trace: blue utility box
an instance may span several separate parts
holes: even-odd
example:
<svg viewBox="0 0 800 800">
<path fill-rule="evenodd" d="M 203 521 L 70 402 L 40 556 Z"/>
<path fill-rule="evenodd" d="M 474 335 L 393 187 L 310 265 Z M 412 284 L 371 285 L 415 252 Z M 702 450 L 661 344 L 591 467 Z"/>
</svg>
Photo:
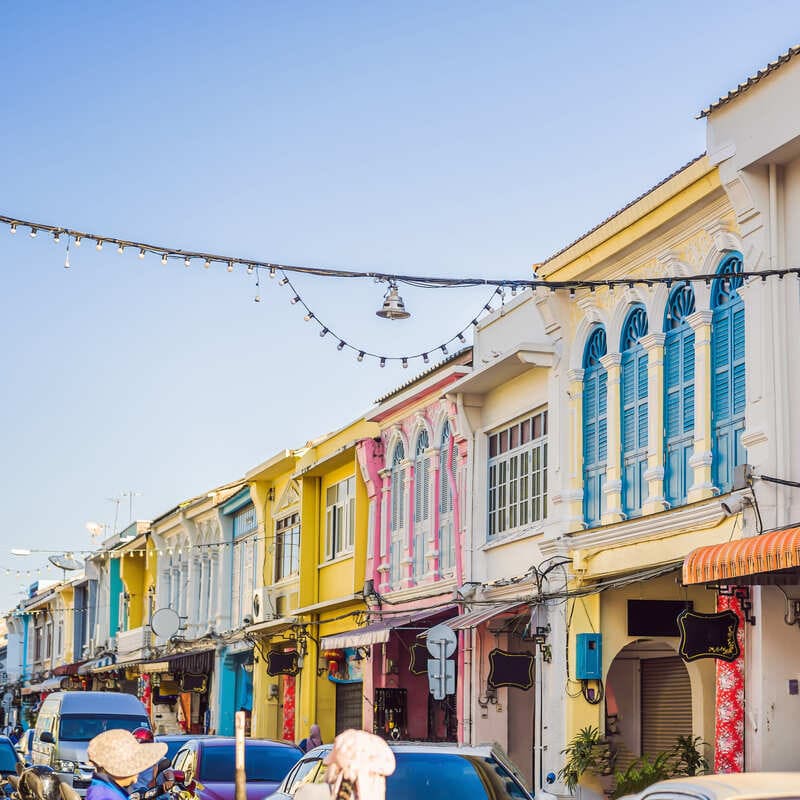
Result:
<svg viewBox="0 0 800 800">
<path fill-rule="evenodd" d="M 602 635 L 597 633 L 583 633 L 577 635 L 576 680 L 600 680 L 602 676 Z"/>
</svg>

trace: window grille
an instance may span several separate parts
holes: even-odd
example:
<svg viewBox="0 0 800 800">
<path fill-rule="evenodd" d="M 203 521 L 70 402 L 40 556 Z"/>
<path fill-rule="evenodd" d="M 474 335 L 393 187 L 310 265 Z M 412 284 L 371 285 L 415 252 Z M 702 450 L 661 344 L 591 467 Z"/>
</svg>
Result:
<svg viewBox="0 0 800 800">
<path fill-rule="evenodd" d="M 547 411 L 542 411 L 489 435 L 488 485 L 488 534 L 489 538 L 544 520 L 547 514 Z"/>
</svg>

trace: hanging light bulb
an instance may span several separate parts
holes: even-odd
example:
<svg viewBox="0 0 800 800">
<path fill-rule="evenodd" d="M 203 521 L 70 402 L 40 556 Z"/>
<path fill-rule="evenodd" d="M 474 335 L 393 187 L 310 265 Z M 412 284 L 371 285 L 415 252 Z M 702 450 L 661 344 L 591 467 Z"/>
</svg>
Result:
<svg viewBox="0 0 800 800">
<path fill-rule="evenodd" d="M 576 292 L 574 287 L 569 289 L 569 294 L 570 300 L 574 301 L 576 297 Z"/>
<path fill-rule="evenodd" d="M 211 265 L 211 263 L 209 259 L 207 257 L 204 261 L 204 267 L 205 269 L 209 269 Z"/>
<path fill-rule="evenodd" d="M 408 359 L 404 357 L 403 359 L 402 357 L 402 366 L 404 369 L 408 367 Z"/>
<path fill-rule="evenodd" d="M 253 264 L 248 264 L 247 269 L 247 273 L 248 275 L 252 275 L 255 269 Z"/>
<path fill-rule="evenodd" d="M 81 235 L 76 235 L 74 239 L 76 247 L 80 247 L 82 239 Z"/>
<path fill-rule="evenodd" d="M 32 227 L 30 231 L 30 237 L 32 238 L 36 238 L 38 233 L 37 228 L 33 227 Z"/>
<path fill-rule="evenodd" d="M 308 312 L 304 317 L 304 321 L 308 322 L 314 319 L 314 315 L 312 312 Z"/>
<path fill-rule="evenodd" d="M 279 285 L 282 286 L 288 284 L 289 280 L 286 276 L 283 276 L 279 282 Z"/>
<path fill-rule="evenodd" d="M 344 349 L 345 345 L 346 344 L 344 340 L 340 340 L 337 346 L 337 350 L 339 350 L 340 351 Z"/>
<path fill-rule="evenodd" d="M 613 282 L 608 285 L 609 292 L 612 296 L 614 294 L 615 290 L 615 285 Z"/>
<path fill-rule="evenodd" d="M 276 275 L 276 270 L 274 266 L 269 267 L 269 278 L 274 279 Z"/>
<path fill-rule="evenodd" d="M 386 366 L 386 359 L 385 357 L 381 357 L 380 362 L 380 367 L 383 368 Z"/>
<path fill-rule="evenodd" d="M 189 268 L 191 266 L 191 262 L 189 257 L 187 255 L 184 259 L 184 263 L 185 267 Z"/>
<path fill-rule="evenodd" d="M 428 364 L 430 359 L 428 353 L 423 353 L 422 356 L 423 362 L 424 364 Z"/>
<path fill-rule="evenodd" d="M 292 305 L 296 304 L 300 301 L 300 297 L 296 295 L 290 300 L 290 302 Z"/>
<path fill-rule="evenodd" d="M 359 362 L 363 362 L 365 354 L 365 352 L 363 351 L 359 351 L 357 358 L 358 363 Z"/>
<path fill-rule="evenodd" d="M 97 239 L 96 242 L 96 250 L 101 251 L 103 247 L 103 243 L 102 239 Z"/>
<path fill-rule="evenodd" d="M 227 272 L 231 273 L 234 269 L 234 265 L 232 261 L 228 261 L 227 268 Z"/>
<path fill-rule="evenodd" d="M 329 331 L 328 328 L 324 327 L 320 330 L 319 335 L 322 339 L 326 336 Z"/>
<path fill-rule="evenodd" d="M 478 319 L 476 318 L 472 320 L 471 323 L 473 327 L 477 327 L 479 323 Z"/>
<path fill-rule="evenodd" d="M 254 302 L 259 303 L 261 302 L 260 294 L 256 294 L 254 298 Z"/>
<path fill-rule="evenodd" d="M 60 243 L 60 232 L 56 230 L 56 231 L 53 232 L 53 240 L 56 244 Z"/>
<path fill-rule="evenodd" d="M 124 252 L 124 246 L 121 242 L 118 246 L 117 251 L 121 256 Z"/>
<path fill-rule="evenodd" d="M 448 350 L 446 344 L 443 344 L 440 348 L 442 352 L 444 355 L 448 355 Z"/>
<path fill-rule="evenodd" d="M 167 264 L 168 257 L 168 255 L 166 252 L 162 254 L 161 262 L 163 266 Z"/>
<path fill-rule="evenodd" d="M 488 312 L 490 312 L 492 311 L 492 307 L 490 303 L 488 303 L 484 305 L 484 310 Z"/>
<path fill-rule="evenodd" d="M 466 340 L 463 334 L 464 333 L 459 333 L 457 336 L 458 339 L 462 344 L 466 342 Z"/>
<path fill-rule="evenodd" d="M 17 224 L 13 221 L 10 225 L 10 233 L 12 234 L 16 234 L 17 230 Z"/>
<path fill-rule="evenodd" d="M 406 311 L 402 297 L 399 294 L 397 286 L 394 281 L 389 281 L 389 287 L 384 298 L 382 308 L 377 311 L 376 315 L 384 319 L 395 320 L 406 319 L 412 315 Z"/>
<path fill-rule="evenodd" d="M 138 256 L 140 259 L 144 259 L 145 257 L 146 252 L 144 248 L 141 248 Z"/>
</svg>

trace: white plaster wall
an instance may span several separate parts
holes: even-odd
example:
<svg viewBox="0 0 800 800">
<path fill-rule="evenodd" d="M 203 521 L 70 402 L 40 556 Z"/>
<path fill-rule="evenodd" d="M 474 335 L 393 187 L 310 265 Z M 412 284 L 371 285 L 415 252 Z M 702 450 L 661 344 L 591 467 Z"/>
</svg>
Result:
<svg viewBox="0 0 800 800">
<path fill-rule="evenodd" d="M 547 341 L 543 322 L 534 302 L 530 290 L 525 290 L 491 315 L 482 320 L 474 337 L 473 354 L 474 369 L 478 369 L 490 360 L 493 352 L 498 353 L 507 352 L 516 342 L 542 342 Z"/>
</svg>

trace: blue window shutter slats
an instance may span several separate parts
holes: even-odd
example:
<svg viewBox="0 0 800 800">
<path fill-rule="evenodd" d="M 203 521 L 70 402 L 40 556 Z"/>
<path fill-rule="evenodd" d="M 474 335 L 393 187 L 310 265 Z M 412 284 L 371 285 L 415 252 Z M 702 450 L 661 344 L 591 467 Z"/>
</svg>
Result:
<svg viewBox="0 0 800 800">
<path fill-rule="evenodd" d="M 683 387 L 683 421 L 682 429 L 684 433 L 693 433 L 694 427 L 694 384 L 692 383 Z"/>
<path fill-rule="evenodd" d="M 597 374 L 598 382 L 598 389 L 597 393 L 598 397 L 598 414 L 605 416 L 607 413 L 607 373 L 604 369 Z"/>
<path fill-rule="evenodd" d="M 602 490 L 605 480 L 607 449 L 607 373 L 600 360 L 606 353 L 606 344 L 605 331 L 601 326 L 593 331 L 586 344 L 583 361 L 584 370 L 583 403 L 583 444 L 584 518 L 588 527 L 599 523 L 603 512 L 603 497 Z"/>
<path fill-rule="evenodd" d="M 638 435 L 637 448 L 647 448 L 648 440 L 648 408 L 646 402 L 638 406 Z"/>
<path fill-rule="evenodd" d="M 667 436 L 668 440 L 679 430 L 680 410 L 680 395 L 678 391 L 672 391 L 667 395 L 665 407 L 665 417 Z"/>
<path fill-rule="evenodd" d="M 688 329 L 682 331 L 682 339 L 683 381 L 693 381 L 695 376 L 695 361 L 694 352 L 695 338 L 694 331 Z"/>
<path fill-rule="evenodd" d="M 648 368 L 648 357 L 645 351 L 637 356 L 637 371 L 638 385 L 637 400 L 646 400 L 648 392 L 648 376 L 647 372 Z"/>
<path fill-rule="evenodd" d="M 635 448 L 635 412 L 633 408 L 624 410 L 622 419 L 623 427 L 623 450 L 625 454 L 630 453 Z"/>
</svg>

